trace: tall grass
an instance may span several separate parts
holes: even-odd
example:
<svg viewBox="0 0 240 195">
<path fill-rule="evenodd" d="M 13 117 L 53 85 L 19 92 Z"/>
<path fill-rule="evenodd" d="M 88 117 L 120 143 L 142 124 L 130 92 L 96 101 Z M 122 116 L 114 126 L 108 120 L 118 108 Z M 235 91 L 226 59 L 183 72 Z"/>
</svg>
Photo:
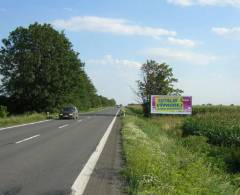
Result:
<svg viewBox="0 0 240 195">
<path fill-rule="evenodd" d="M 213 112 L 207 112 L 203 114 L 201 113 L 187 119 L 184 124 L 183 127 L 184 133 L 190 135 L 188 134 L 195 135 L 202 135 L 208 137 L 210 143 L 215 144 L 227 146 L 240 146 L 240 110 L 239 112 L 235 111 L 230 111 L 220 112 L 217 111 Z"/>
<path fill-rule="evenodd" d="M 214 106 L 216 105 L 210 106 L 206 105 L 204 106 L 193 106 L 193 112 L 194 116 L 196 114 L 213 113 L 213 112 L 216 113 L 216 112 L 221 113 L 227 113 L 236 112 L 240 112 L 240 106 L 228 106 L 224 105 Z"/>
<path fill-rule="evenodd" d="M 11 125 L 15 125 L 29 122 L 33 122 L 46 119 L 47 118 L 46 114 L 40 113 L 34 113 L 30 114 L 26 114 L 14 116 L 10 116 L 5 118 L 0 118 L 0 127 L 3 127 Z"/>
<path fill-rule="evenodd" d="M 223 167 L 227 172 L 235 173 L 235 174 L 240 172 L 240 111 L 239 106 L 205 106 L 203 107 L 197 107 L 194 109 L 196 114 L 186 120 L 183 125 L 183 131 L 184 135 L 190 135 L 203 136 L 207 138 L 207 142 L 211 144 L 212 151 L 208 154 L 213 157 L 215 162 L 219 165 Z"/>
<path fill-rule="evenodd" d="M 186 138 L 181 138 L 181 127 L 185 118 L 179 117 L 164 116 L 147 119 L 142 117 L 139 113 L 139 108 L 135 113 L 134 108 L 127 109 L 127 114 L 123 121 L 123 144 L 125 160 L 126 160 L 125 167 L 123 173 L 129 185 L 127 189 L 128 193 L 133 194 L 154 194 L 172 195 L 201 194 L 217 194 L 215 195 L 224 194 L 222 195 L 234 194 L 238 187 L 231 175 L 224 172 L 224 170 L 212 163 L 206 153 L 209 149 L 210 145 L 206 143 L 206 139 L 203 137 L 190 136 Z"/>
</svg>

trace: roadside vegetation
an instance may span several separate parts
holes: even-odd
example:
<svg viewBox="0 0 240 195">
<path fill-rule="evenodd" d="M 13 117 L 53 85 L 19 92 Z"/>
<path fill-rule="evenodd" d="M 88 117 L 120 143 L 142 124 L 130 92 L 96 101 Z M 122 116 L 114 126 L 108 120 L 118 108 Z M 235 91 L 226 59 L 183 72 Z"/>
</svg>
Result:
<svg viewBox="0 0 240 195">
<path fill-rule="evenodd" d="M 177 194 L 181 195 L 186 194 L 212 194 L 235 195 L 240 194 L 239 190 L 240 172 L 240 152 L 238 144 L 230 144 L 229 141 L 225 143 L 223 140 L 232 140 L 234 136 L 236 140 L 239 134 L 225 134 L 226 131 L 231 131 L 231 127 L 234 132 L 239 124 L 239 113 L 231 114 L 233 109 L 238 111 L 239 107 L 216 107 L 212 106 L 204 107 L 194 107 L 194 114 L 192 117 L 170 116 L 158 116 L 146 118 L 142 111 L 141 106 L 131 106 L 126 109 L 126 116 L 123 120 L 123 146 L 125 162 L 125 166 L 122 174 L 128 183 L 127 192 L 131 194 Z M 214 139 L 219 136 L 219 132 L 224 133 L 224 139 Z M 223 117 L 224 109 L 226 118 Z M 223 112 L 218 114 L 219 109 Z M 208 119 L 209 115 L 213 117 Z M 195 130 L 197 126 L 198 131 Z M 230 122 L 227 121 L 231 118 Z"/>
<path fill-rule="evenodd" d="M 142 78 L 137 81 L 138 87 L 136 94 L 141 104 L 137 105 L 132 104 L 127 107 L 126 117 L 123 118 L 123 129 L 122 129 L 125 164 L 123 174 L 128 184 L 127 192 L 131 194 L 154 195 L 164 194 L 165 195 L 210 195 L 214 194 L 219 195 L 240 195 L 240 107 L 232 105 L 230 106 L 213 106 L 210 104 L 203 106 L 197 106 L 193 107 L 193 116 L 171 116 L 169 115 L 151 116 L 150 109 L 150 96 L 158 94 L 172 96 L 180 96 L 183 91 L 174 87 L 178 80 L 174 77 L 172 68 L 167 63 L 159 63 L 155 61 L 149 60 L 141 66 L 141 72 Z"/>
<path fill-rule="evenodd" d="M 217 145 L 221 145 L 229 147 L 240 146 L 240 107 L 234 106 L 236 107 L 216 106 L 210 106 L 209 110 L 202 112 L 202 110 L 198 108 L 195 110 L 200 110 L 200 112 L 194 110 L 194 116 L 187 119 L 184 124 L 183 128 L 184 134 L 189 135 L 199 135 L 206 136 L 209 140 L 210 143 Z"/>
<path fill-rule="evenodd" d="M 2 118 L 0 118 L 0 127 L 4 127 L 12 125 L 16 125 L 26 123 L 34 122 L 42 120 L 46 120 L 47 119 L 47 115 L 43 113 L 24 113 L 26 114 L 18 115 L 14 116 L 14 115 L 8 117 Z"/>
<path fill-rule="evenodd" d="M 79 53 L 73 50 L 73 45 L 65 35 L 63 31 L 60 32 L 56 30 L 49 24 L 41 24 L 35 23 L 25 27 L 18 27 L 10 33 L 8 37 L 2 40 L 2 45 L 0 49 L 0 72 L 1 76 L 0 95 L 0 105 L 7 107 L 7 111 L 11 114 L 22 114 L 28 112 L 58 112 L 61 107 L 68 105 L 75 105 L 80 110 L 86 111 L 92 108 L 111 106 L 115 105 L 115 100 L 107 98 L 98 94 L 96 89 L 91 80 L 84 69 L 85 65 L 79 57 Z"/>
</svg>

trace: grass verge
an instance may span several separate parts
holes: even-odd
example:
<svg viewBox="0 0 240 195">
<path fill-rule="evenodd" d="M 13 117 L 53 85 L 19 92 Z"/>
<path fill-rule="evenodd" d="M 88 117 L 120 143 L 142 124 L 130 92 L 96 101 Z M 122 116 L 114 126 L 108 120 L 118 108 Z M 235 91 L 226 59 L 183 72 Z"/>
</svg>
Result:
<svg viewBox="0 0 240 195">
<path fill-rule="evenodd" d="M 47 118 L 46 114 L 40 113 L 35 113 L 31 114 L 26 114 L 14 116 L 12 116 L 4 118 L 0 118 L 0 127 L 4 127 L 8 126 L 21 124 L 26 123 L 34 122 L 47 119 Z"/>
<path fill-rule="evenodd" d="M 225 172 L 214 159 L 209 157 L 207 153 L 210 149 L 205 137 L 197 136 L 191 136 L 184 138 L 181 137 L 181 127 L 184 117 L 178 117 L 165 116 L 148 119 L 141 117 L 139 110 L 134 112 L 132 109 L 127 109 L 126 116 L 123 120 L 123 127 L 122 131 L 123 137 L 123 147 L 125 162 L 125 166 L 122 174 L 125 177 L 128 184 L 127 192 L 131 194 L 151 195 L 160 194 L 168 195 L 207 194 L 226 195 L 237 194 L 238 184 L 237 177 Z"/>
</svg>

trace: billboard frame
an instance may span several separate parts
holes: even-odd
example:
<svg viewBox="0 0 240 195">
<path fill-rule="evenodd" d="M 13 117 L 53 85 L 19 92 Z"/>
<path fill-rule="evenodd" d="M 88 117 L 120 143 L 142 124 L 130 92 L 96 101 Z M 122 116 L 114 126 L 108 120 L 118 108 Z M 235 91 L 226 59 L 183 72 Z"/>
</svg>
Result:
<svg viewBox="0 0 240 195">
<path fill-rule="evenodd" d="M 192 115 L 192 96 L 175 96 L 171 95 L 173 96 L 169 95 L 151 95 L 150 98 L 151 96 L 150 106 L 150 110 L 151 114 L 156 114 L 165 115 L 163 114 L 170 115 Z M 159 97 L 172 99 L 170 98 L 181 98 L 179 97 L 189 99 L 191 103 L 190 107 L 191 107 L 190 111 L 188 107 L 188 111 L 184 111 L 184 108 L 182 108 L 182 111 L 178 112 L 180 111 L 176 112 L 160 112 L 155 110 L 157 109 L 153 109 L 154 107 L 152 101 L 154 96 L 155 98 L 156 96 Z"/>
</svg>

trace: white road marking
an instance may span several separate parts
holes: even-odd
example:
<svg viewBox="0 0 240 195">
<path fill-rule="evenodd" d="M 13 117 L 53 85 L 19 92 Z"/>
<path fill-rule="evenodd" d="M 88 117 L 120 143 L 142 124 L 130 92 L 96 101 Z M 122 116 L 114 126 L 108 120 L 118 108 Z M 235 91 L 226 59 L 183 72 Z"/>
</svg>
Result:
<svg viewBox="0 0 240 195">
<path fill-rule="evenodd" d="M 78 122 L 82 122 L 82 120 L 78 120 Z"/>
<path fill-rule="evenodd" d="M 12 126 L 1 128 L 0 127 L 0 131 L 3 131 L 7 129 L 15 128 L 25 126 L 36 124 L 50 121 L 52 120 L 44 120 L 42 121 L 41 121 L 29 123 L 18 125 Z"/>
<path fill-rule="evenodd" d="M 106 131 L 100 141 L 95 150 L 92 154 L 82 170 L 76 179 L 74 183 L 71 188 L 71 195 L 82 195 L 87 185 L 92 173 L 99 158 L 103 150 L 108 138 L 110 134 L 117 117 L 119 110 L 118 111 L 108 127 Z"/>
<path fill-rule="evenodd" d="M 24 139 L 16 142 L 15 144 L 17 144 L 27 141 L 31 139 L 33 139 L 41 135 L 38 135 L 40 134 L 36 135 L 35 135 L 31 137 L 27 138 Z"/>
<path fill-rule="evenodd" d="M 66 125 L 63 125 L 57 128 L 63 128 L 69 126 L 69 124 L 64 124 Z"/>
</svg>

